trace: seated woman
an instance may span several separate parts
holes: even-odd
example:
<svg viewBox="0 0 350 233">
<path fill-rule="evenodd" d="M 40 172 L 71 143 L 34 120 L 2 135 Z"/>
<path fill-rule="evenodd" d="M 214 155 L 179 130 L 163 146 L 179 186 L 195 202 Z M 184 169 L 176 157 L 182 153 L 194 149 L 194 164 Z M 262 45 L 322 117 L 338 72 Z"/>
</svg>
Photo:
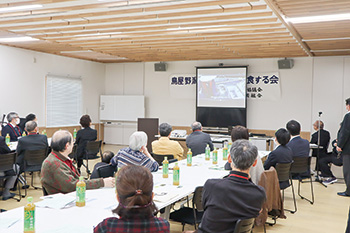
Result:
<svg viewBox="0 0 350 233">
<path fill-rule="evenodd" d="M 264 170 L 262 162 L 259 156 L 258 157 L 257 162 L 255 166 L 253 165 L 250 169 L 249 174 L 251 179 L 254 184 L 258 185 L 258 183 L 260 179 L 260 177 Z M 231 134 L 231 138 L 232 142 L 233 142 L 240 139 L 244 139 L 249 140 L 249 134 L 248 129 L 242 126 L 236 126 L 232 129 Z M 230 163 L 227 162 L 225 165 L 225 170 L 232 170 Z"/>
<path fill-rule="evenodd" d="M 144 167 L 132 165 L 124 167 L 118 171 L 117 176 L 116 187 L 117 199 L 119 203 L 118 207 L 112 211 L 120 217 L 113 217 L 105 219 L 94 228 L 94 233 L 131 232 L 129 233 L 137 232 L 166 233 L 170 231 L 170 224 L 165 220 L 154 216 L 158 213 L 158 211 L 153 201 L 153 177 L 150 171 Z"/>
<path fill-rule="evenodd" d="M 267 170 L 272 166 L 275 167 L 277 163 L 289 163 L 293 161 L 293 151 L 287 146 L 285 145 L 289 142 L 290 138 L 290 134 L 286 129 L 282 128 L 281 128 L 276 131 L 275 136 L 275 142 L 277 146 L 275 150 L 274 150 L 268 155 L 267 159 L 264 164 L 264 169 Z M 280 188 L 283 189 L 289 186 L 290 185 L 288 181 L 286 182 L 280 182 Z"/>
<path fill-rule="evenodd" d="M 91 124 L 91 119 L 89 115 L 83 115 L 80 119 L 80 123 L 83 128 L 84 129 L 79 130 L 77 133 L 75 144 L 77 144 L 77 168 L 80 174 L 80 169 L 83 163 L 83 160 L 86 154 L 86 148 L 87 142 L 91 141 L 95 141 L 97 138 L 97 131 L 94 129 L 90 128 Z"/>
<path fill-rule="evenodd" d="M 158 171 L 159 165 L 153 158 L 148 151 L 146 146 L 147 144 L 147 134 L 142 131 L 137 131 L 132 134 L 129 139 L 129 147 L 124 148 L 118 151 L 117 155 L 112 158 L 111 164 L 118 167 L 118 169 L 131 164 L 143 166 L 148 168 L 152 172 Z"/>
</svg>

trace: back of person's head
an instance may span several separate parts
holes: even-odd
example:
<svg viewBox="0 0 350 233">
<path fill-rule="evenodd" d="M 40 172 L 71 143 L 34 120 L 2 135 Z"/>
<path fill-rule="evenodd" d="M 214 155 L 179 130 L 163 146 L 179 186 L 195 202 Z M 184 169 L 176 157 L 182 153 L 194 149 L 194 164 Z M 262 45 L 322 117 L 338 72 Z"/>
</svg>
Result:
<svg viewBox="0 0 350 233">
<path fill-rule="evenodd" d="M 7 114 L 7 121 L 10 122 L 15 118 L 19 116 L 18 115 L 16 112 L 11 112 Z"/>
<path fill-rule="evenodd" d="M 26 122 L 30 121 L 34 121 L 36 119 L 36 115 L 32 113 L 28 114 L 25 118 Z"/>
<path fill-rule="evenodd" d="M 286 127 L 289 132 L 292 136 L 295 136 L 300 134 L 301 128 L 300 123 L 294 120 L 290 120 L 286 125 Z"/>
<path fill-rule="evenodd" d="M 141 149 L 141 147 L 145 146 L 147 143 L 147 134 L 145 132 L 141 131 L 136 131 L 130 136 L 129 141 L 129 147 L 133 150 L 137 151 Z"/>
<path fill-rule="evenodd" d="M 27 132 L 33 132 L 37 127 L 37 123 L 34 121 L 28 121 L 27 123 L 26 121 L 25 128 Z"/>
<path fill-rule="evenodd" d="M 111 151 L 104 151 L 102 155 L 102 162 L 107 163 L 109 164 L 111 159 L 114 157 L 114 153 Z"/>
<path fill-rule="evenodd" d="M 314 121 L 316 122 L 312 125 L 316 128 L 319 129 L 323 129 L 324 128 L 324 124 L 323 121 L 316 120 L 318 121 Z"/>
<path fill-rule="evenodd" d="M 347 106 L 348 104 L 350 107 L 350 98 L 349 98 L 345 100 Z"/>
<path fill-rule="evenodd" d="M 80 119 L 80 123 L 83 128 L 89 127 L 91 122 L 91 119 L 89 115 L 83 115 Z"/>
<path fill-rule="evenodd" d="M 132 216 L 143 217 L 150 217 L 156 214 L 158 211 L 152 199 L 153 191 L 153 177 L 151 173 L 147 168 L 140 166 L 132 165 L 128 165 L 123 167 L 118 171 L 116 181 L 116 186 L 117 194 L 119 198 L 119 204 L 117 208 L 112 212 L 118 214 L 122 218 L 131 218 Z"/>
<path fill-rule="evenodd" d="M 196 121 L 197 122 L 193 122 L 191 126 L 192 130 L 192 131 L 201 130 L 202 128 L 202 124 L 201 123 Z"/>
<path fill-rule="evenodd" d="M 249 135 L 248 130 L 246 127 L 242 126 L 234 126 L 236 127 L 232 128 L 231 134 L 231 138 L 232 142 L 233 142 L 239 139 L 244 139 L 248 140 L 249 139 Z"/>
<path fill-rule="evenodd" d="M 275 136 L 277 141 L 279 144 L 284 146 L 285 145 L 289 142 L 290 138 L 290 134 L 286 129 L 282 128 L 278 129 L 275 133 Z"/>
<path fill-rule="evenodd" d="M 258 150 L 256 146 L 255 146 L 249 141 L 244 139 L 240 139 L 233 142 L 233 143 L 230 150 L 230 154 L 234 167 L 240 170 L 246 170 L 250 168 L 254 163 L 256 159 L 258 154 Z"/>
<path fill-rule="evenodd" d="M 73 143 L 73 139 L 71 134 L 69 131 L 65 130 L 59 130 L 54 133 L 51 140 L 51 147 L 53 151 L 61 152 L 65 151 L 66 147 L 66 144 L 69 143 L 69 144 Z"/>
<path fill-rule="evenodd" d="M 169 136 L 172 130 L 172 126 L 170 124 L 166 123 L 162 123 L 161 125 L 160 123 L 159 130 L 160 136 Z"/>
</svg>

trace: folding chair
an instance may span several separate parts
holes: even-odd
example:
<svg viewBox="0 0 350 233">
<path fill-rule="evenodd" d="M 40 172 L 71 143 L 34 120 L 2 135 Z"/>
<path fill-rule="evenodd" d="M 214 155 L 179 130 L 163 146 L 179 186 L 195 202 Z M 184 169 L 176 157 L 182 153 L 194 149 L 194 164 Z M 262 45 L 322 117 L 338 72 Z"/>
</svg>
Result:
<svg viewBox="0 0 350 233">
<path fill-rule="evenodd" d="M 84 165 L 87 171 L 88 176 L 92 174 L 91 173 L 88 166 L 89 156 L 89 155 L 91 156 L 92 155 L 98 157 L 97 155 L 99 152 L 101 156 L 102 154 L 101 148 L 102 144 L 102 140 L 98 141 L 91 141 L 87 142 L 86 149 L 86 154 L 85 154 L 83 159 L 87 160 L 86 161 L 86 166 L 83 162 L 83 167 Z M 102 160 L 102 155 L 101 157 L 101 162 Z"/>
<path fill-rule="evenodd" d="M 116 168 L 110 164 L 107 165 L 103 166 L 102 166 L 97 169 L 98 174 L 100 178 L 102 178 L 113 177 L 115 172 L 115 170 Z"/>
<path fill-rule="evenodd" d="M 304 178 L 305 177 L 300 178 L 298 181 L 298 194 L 301 198 L 306 200 L 312 204 L 314 203 L 314 198 L 313 185 L 312 180 L 311 173 L 309 173 L 309 175 Z M 308 173 L 308 171 L 310 171 L 311 157 L 296 157 L 292 159 L 294 160 L 294 161 L 291 167 L 291 172 L 292 174 L 297 173 Z M 310 179 L 311 188 L 312 200 L 312 201 L 306 198 L 300 194 L 300 184 L 303 178 L 304 179 L 306 178 Z"/>
<path fill-rule="evenodd" d="M 167 158 L 170 164 L 171 163 L 178 161 L 176 160 L 178 159 L 174 159 L 174 156 L 169 154 L 170 155 L 163 155 L 152 153 L 151 152 L 152 157 L 157 161 L 160 166 L 162 166 L 162 162 L 163 162 L 165 157 L 167 157 Z"/>
<path fill-rule="evenodd" d="M 292 186 L 292 190 L 294 205 L 294 210 L 292 210 L 284 209 L 294 214 L 297 210 L 296 201 L 295 197 L 294 188 L 290 171 L 291 169 L 292 162 L 290 163 L 277 163 L 275 168 L 276 168 L 277 173 L 279 181 L 280 182 L 287 182 Z M 288 187 L 280 187 L 282 190 L 282 197 L 284 203 L 284 190 L 290 186 L 286 186 Z"/>
<path fill-rule="evenodd" d="M 251 233 L 254 225 L 254 222 L 255 218 L 248 218 L 250 219 L 245 219 L 243 220 L 239 219 L 236 223 L 235 228 L 233 233 Z"/>
<path fill-rule="evenodd" d="M 15 152 L 11 153 L 5 154 L 0 154 L 0 172 L 4 172 L 13 170 L 14 166 L 15 170 L 13 175 L 6 175 L 0 176 L 0 180 L 3 180 L 18 173 L 17 168 L 18 167 L 13 165 L 17 164 L 16 163 L 16 153 Z M 18 202 L 21 201 L 21 191 L 19 183 L 17 179 L 18 179 L 18 177 L 17 175 L 15 185 L 17 182 L 17 187 L 18 191 L 19 199 L 15 198 Z"/>
</svg>

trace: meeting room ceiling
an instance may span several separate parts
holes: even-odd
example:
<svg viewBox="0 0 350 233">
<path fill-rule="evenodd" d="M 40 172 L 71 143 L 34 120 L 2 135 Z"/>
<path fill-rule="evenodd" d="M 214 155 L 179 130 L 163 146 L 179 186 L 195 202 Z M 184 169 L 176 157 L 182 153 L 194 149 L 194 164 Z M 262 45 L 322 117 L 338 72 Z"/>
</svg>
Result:
<svg viewBox="0 0 350 233">
<path fill-rule="evenodd" d="M 287 57 L 350 55 L 350 0 L 190 0 L 0 0 L 0 44 L 42 52 L 106 63 L 125 62 L 193 60 Z M 344 17 L 333 19 L 338 16 Z"/>
</svg>

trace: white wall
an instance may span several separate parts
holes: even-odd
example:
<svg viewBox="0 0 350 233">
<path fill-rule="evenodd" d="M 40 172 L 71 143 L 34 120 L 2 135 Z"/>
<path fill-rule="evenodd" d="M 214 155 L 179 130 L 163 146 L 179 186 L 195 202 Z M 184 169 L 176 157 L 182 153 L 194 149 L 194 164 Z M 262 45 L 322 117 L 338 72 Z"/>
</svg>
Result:
<svg viewBox="0 0 350 233">
<path fill-rule="evenodd" d="M 99 104 L 99 96 L 105 93 L 105 64 L 87 61 L 60 56 L 36 52 L 4 46 L 0 46 L 0 74 L 1 86 L 0 97 L 1 101 L 0 110 L 0 114 L 6 114 L 11 111 L 17 111 L 21 117 L 25 117 L 29 113 L 34 113 L 38 116 L 39 126 L 45 126 L 45 77 L 48 73 L 65 76 L 68 75 L 75 77 L 79 76 L 82 78 L 83 90 L 83 113 L 89 114 L 94 122 L 99 122 L 99 114 L 98 110 Z"/>
</svg>

